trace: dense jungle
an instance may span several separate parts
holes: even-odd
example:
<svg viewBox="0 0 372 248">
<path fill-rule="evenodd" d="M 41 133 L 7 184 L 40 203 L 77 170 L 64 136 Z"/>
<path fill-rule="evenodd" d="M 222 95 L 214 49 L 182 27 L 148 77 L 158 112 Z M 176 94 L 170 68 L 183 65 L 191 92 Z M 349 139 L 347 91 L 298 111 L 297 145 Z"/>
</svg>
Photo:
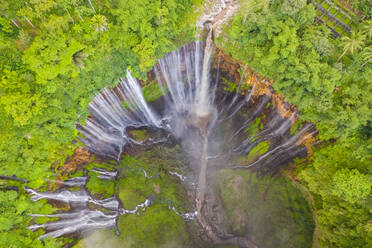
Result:
<svg viewBox="0 0 372 248">
<path fill-rule="evenodd" d="M 146 247 L 294 248 L 311 247 L 372 247 L 372 3 L 368 0 L 0 0 L 0 247 L 18 248 L 61 247 L 87 248 Z"/>
</svg>

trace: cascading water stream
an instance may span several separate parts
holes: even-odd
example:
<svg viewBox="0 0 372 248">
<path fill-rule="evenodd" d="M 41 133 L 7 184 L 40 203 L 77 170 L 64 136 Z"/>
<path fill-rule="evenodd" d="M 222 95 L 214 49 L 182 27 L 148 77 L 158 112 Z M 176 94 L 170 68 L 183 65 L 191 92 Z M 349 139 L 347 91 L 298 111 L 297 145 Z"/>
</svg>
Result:
<svg viewBox="0 0 372 248">
<path fill-rule="evenodd" d="M 72 178 L 62 182 L 63 188 L 53 192 L 38 192 L 32 189 L 26 188 L 26 192 L 30 195 L 33 201 L 38 201 L 42 199 L 50 200 L 61 203 L 68 204 L 70 209 L 68 212 L 45 215 L 39 214 L 33 214 L 32 217 L 41 217 L 58 218 L 58 220 L 41 224 L 34 224 L 28 227 L 30 230 L 35 231 L 41 228 L 45 229 L 46 233 L 38 238 L 52 237 L 56 238 L 74 233 L 82 233 L 103 228 L 111 228 L 116 227 L 117 218 L 121 215 L 128 214 L 137 214 L 141 211 L 145 211 L 146 207 L 150 205 L 153 198 L 151 196 L 142 203 L 138 204 L 134 209 L 128 210 L 122 207 L 118 198 L 115 196 L 105 199 L 98 200 L 93 198 L 86 189 L 87 177 Z M 113 180 L 117 175 L 117 171 L 110 171 L 100 168 L 93 168 L 91 171 L 99 174 L 99 176 L 103 176 L 102 180 Z M 73 188 L 80 187 L 80 190 L 70 190 Z"/>
<path fill-rule="evenodd" d="M 206 116 L 210 114 L 211 97 L 210 92 L 210 68 L 211 58 L 213 51 L 213 45 L 212 36 L 213 30 L 211 27 L 206 38 L 206 43 L 204 51 L 203 67 L 202 68 L 200 87 L 197 92 L 197 101 L 196 110 L 198 117 L 202 117 Z"/>
</svg>

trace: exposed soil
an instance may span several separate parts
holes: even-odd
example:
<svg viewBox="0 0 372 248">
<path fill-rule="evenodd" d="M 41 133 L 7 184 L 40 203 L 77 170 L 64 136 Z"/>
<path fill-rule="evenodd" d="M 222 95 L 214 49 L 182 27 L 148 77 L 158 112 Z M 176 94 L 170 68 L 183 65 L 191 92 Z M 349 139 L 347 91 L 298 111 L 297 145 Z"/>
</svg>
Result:
<svg viewBox="0 0 372 248">
<path fill-rule="evenodd" d="M 352 12 L 359 17 L 361 17 L 362 13 L 361 11 L 356 10 L 353 8 L 352 8 L 351 4 L 344 0 L 338 0 L 342 6 L 346 8 Z"/>
<path fill-rule="evenodd" d="M 78 146 L 74 151 L 73 155 L 72 155 L 68 157 L 67 158 L 63 167 L 57 168 L 60 173 L 60 175 L 65 175 L 77 170 L 77 169 L 81 169 L 91 162 L 93 155 L 87 151 L 87 150 L 80 146 Z"/>
</svg>

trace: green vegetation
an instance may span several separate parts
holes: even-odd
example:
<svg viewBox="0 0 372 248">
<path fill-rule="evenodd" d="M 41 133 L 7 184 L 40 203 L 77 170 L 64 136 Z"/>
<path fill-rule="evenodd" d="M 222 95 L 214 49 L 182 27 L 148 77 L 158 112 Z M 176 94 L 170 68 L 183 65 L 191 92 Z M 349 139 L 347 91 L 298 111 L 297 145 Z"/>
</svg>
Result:
<svg viewBox="0 0 372 248">
<path fill-rule="evenodd" d="M 357 158 L 353 156 L 353 151 L 346 150 L 341 144 L 337 143 L 333 145 L 323 146 L 315 152 L 310 164 L 300 171 L 300 178 L 304 179 L 311 192 L 314 192 L 315 206 L 315 211 L 318 217 L 320 233 L 320 242 L 323 246 L 332 244 L 341 247 L 365 247 L 368 241 L 368 237 L 371 230 L 367 228 L 370 220 L 370 199 L 371 179 L 368 170 L 371 168 L 370 161 L 361 161 Z"/>
<path fill-rule="evenodd" d="M 180 152 L 178 148 L 155 147 L 151 150 L 145 151 L 141 151 L 134 157 L 128 155 L 124 156 L 121 162 L 122 169 L 118 189 L 119 187 L 119 197 L 126 209 L 134 209 L 136 205 L 142 203 L 150 196 L 155 195 L 155 202 L 175 207 L 182 212 L 183 200 L 187 193 L 184 191 L 179 183 L 179 179 L 167 173 L 167 170 L 180 172 L 180 169 L 185 168 L 185 163 L 180 158 Z M 146 171 L 147 178 L 145 175 Z"/>
<path fill-rule="evenodd" d="M 89 172 L 89 176 L 90 176 L 86 186 L 91 195 L 95 197 L 96 198 L 107 198 L 113 196 L 115 192 L 115 181 L 103 180 L 99 178 L 98 179 L 98 174 L 94 172 Z"/>
<path fill-rule="evenodd" d="M 243 84 L 239 86 L 234 82 L 230 82 L 230 81 L 223 77 L 222 76 L 222 81 L 224 85 L 225 85 L 224 90 L 228 92 L 234 92 L 236 89 L 236 92 L 241 93 L 241 92 L 249 90 L 250 86 L 249 84 Z"/>
<path fill-rule="evenodd" d="M 130 247 L 157 247 L 161 246 L 168 247 L 188 247 L 183 245 L 187 240 L 187 233 L 185 229 L 185 223 L 183 219 L 172 211 L 166 206 L 161 204 L 155 203 L 144 212 L 139 215 L 125 215 L 120 217 L 118 225 L 121 232 L 120 238 L 123 243 L 131 243 L 135 245 Z"/>
<path fill-rule="evenodd" d="M 105 87 L 114 85 L 129 69 L 133 76 L 145 80 L 149 69 L 166 53 L 194 39 L 194 23 L 201 0 L 102 0 L 98 1 L 30 0 L 5 0 L 0 3 L 0 175 L 17 177 L 29 181 L 24 183 L 0 179 L 0 247 L 60 247 L 67 241 L 63 239 L 37 239 L 44 231 L 33 232 L 25 227 L 33 223 L 44 223 L 46 218 L 31 218 L 32 213 L 49 214 L 56 210 L 44 200 L 32 202 L 23 187 L 47 190 L 45 180 L 54 178 L 56 170 L 64 165 L 66 157 L 74 152 L 77 134 L 76 121 L 83 123 L 88 114 L 88 105 L 94 95 Z M 262 75 L 275 81 L 273 87 L 300 110 L 302 120 L 314 122 L 319 130 L 319 145 L 315 148 L 314 155 L 296 169 L 294 176 L 311 192 L 317 233 L 316 239 L 320 247 L 368 247 L 371 242 L 371 223 L 372 85 L 372 44 L 371 5 L 369 0 L 333 1 L 346 12 L 340 12 L 323 0 L 321 5 L 353 28 L 350 34 L 344 32 L 341 39 L 331 39 L 329 29 L 323 25 L 314 25 L 314 17 L 320 14 L 308 0 L 241 0 L 241 8 L 230 25 L 216 42 L 220 48 Z M 125 208 L 131 209 L 151 195 L 156 196 L 153 205 L 140 215 L 128 215 L 120 217 L 119 224 L 122 235 L 118 238 L 108 229 L 96 233 L 122 245 L 133 246 L 133 239 L 139 247 L 170 246 L 189 246 L 184 221 L 167 207 L 172 204 L 181 212 L 187 209 L 185 194 L 176 178 L 169 175 L 166 170 L 182 172 L 186 167 L 177 148 L 158 147 L 152 151 L 141 151 L 133 157 L 127 155 L 122 162 L 120 180 L 115 183 L 101 180 L 92 171 L 87 187 L 96 197 L 109 197 L 117 190 Z M 289 247 L 293 244 L 299 247 L 310 245 L 310 231 L 303 227 L 310 222 L 308 210 L 298 192 L 289 187 L 287 179 L 263 179 L 259 181 L 247 172 L 236 175 L 225 172 L 221 177 L 221 192 L 235 232 L 242 233 L 246 230 L 258 233 L 256 237 L 271 246 L 274 241 Z M 143 91 L 146 101 L 154 101 L 162 95 L 161 90 L 155 81 L 144 86 Z M 266 220 L 265 230 L 258 230 L 244 222 L 247 214 L 254 224 L 255 215 Z M 251 159 L 268 150 L 269 143 L 261 142 L 243 159 Z M 233 189 L 235 180 L 243 181 L 244 197 L 226 193 Z M 264 125 L 256 118 L 256 123 L 244 131 L 248 136 L 255 133 Z M 135 139 L 144 139 L 148 134 L 143 131 L 136 131 L 132 133 Z M 282 233 L 273 236 L 269 232 L 274 225 L 283 229 Z M 287 239 L 292 230 L 302 231 L 291 239 Z M 227 90 L 234 90 L 234 85 L 225 80 Z M 338 33 L 343 31 L 334 23 L 328 22 Z M 96 246 L 105 243 L 104 239 L 97 239 Z M 351 8 L 346 8 L 342 2 L 350 3 Z M 268 198 L 278 204 L 267 204 Z M 248 196 L 256 200 L 247 202 Z M 151 177 L 146 179 L 143 170 Z M 347 21 L 347 14 L 353 18 Z M 76 246 L 84 245 L 86 240 Z"/>
<path fill-rule="evenodd" d="M 25 247 L 47 247 L 52 248 L 61 246 L 61 242 L 54 239 L 48 238 L 41 242 L 37 239 L 43 232 L 41 229 L 33 233 L 27 229 L 27 227 L 32 219 L 29 215 L 35 212 L 43 214 L 49 214 L 53 213 L 55 209 L 44 200 L 35 203 L 28 198 L 23 191 L 19 192 L 13 191 L 0 191 L 0 247 L 8 247 L 12 248 Z M 39 223 L 46 220 L 40 219 L 36 221 Z"/>
<path fill-rule="evenodd" d="M 137 141 L 141 141 L 145 139 L 149 136 L 146 130 L 142 130 L 136 129 L 137 130 L 133 130 L 129 131 L 130 135 Z"/>
<path fill-rule="evenodd" d="M 257 134 L 259 130 L 261 120 L 260 118 L 256 118 L 254 124 L 249 125 L 244 131 L 245 134 L 247 134 L 247 136 L 252 136 Z"/>
<path fill-rule="evenodd" d="M 45 0 L 37 1 L 6 0 L 0 2 L 0 134 L 2 138 L 0 144 L 0 175 L 12 175 L 29 180 L 27 187 L 37 188 L 45 184 L 44 180 L 52 177 L 54 173 L 51 169 L 52 164 L 62 166 L 67 155 L 71 155 L 75 147 L 73 143 L 77 134 L 75 124 L 76 120 L 83 122 L 88 114 L 87 107 L 94 94 L 107 86 L 114 85 L 120 77 L 125 76 L 126 70 L 130 70 L 133 76 L 145 78 L 146 73 L 161 56 L 193 39 L 194 23 L 197 13 L 192 5 L 199 5 L 199 0 L 147 0 L 143 1 L 127 0 L 79 1 Z M 9 208 L 10 213 L 7 228 L 0 230 L 0 247 L 42 247 L 58 247 L 57 241 L 40 241 L 35 238 L 43 231 L 33 233 L 24 227 L 30 225 L 29 213 L 44 213 L 45 204 L 31 204 L 22 190 L 16 196 L 22 200 L 12 201 L 13 207 L 9 206 L 9 192 L 1 192 L 0 205 Z M 97 179 L 92 179 L 89 186 L 94 188 L 98 187 Z M 26 204 L 27 210 L 17 212 Z M 10 186 L 9 181 L 3 183 Z"/>
<path fill-rule="evenodd" d="M 224 78 L 222 78 L 223 84 L 227 85 L 224 88 L 225 91 L 230 92 L 234 92 L 236 90 L 237 84 L 235 82 L 231 82 Z"/>
<path fill-rule="evenodd" d="M 371 18 L 372 16 L 372 5 L 371 1 L 367 0 L 345 0 L 345 2 L 349 4 L 353 10 L 355 12 L 363 18 Z M 340 1 L 336 1 L 334 2 L 338 2 Z"/>
<path fill-rule="evenodd" d="M 91 235 L 86 238 L 79 241 L 73 248 L 85 248 L 118 247 L 122 248 L 139 247 L 194 247 L 188 240 L 188 234 L 185 229 L 185 225 L 184 220 L 166 207 L 160 204 L 154 204 L 138 215 L 131 214 L 122 216 L 119 218 L 118 227 L 120 231 L 120 236 L 116 236 L 113 230 L 107 230 L 107 229 L 96 231 Z"/>
<path fill-rule="evenodd" d="M 323 0 L 314 0 L 314 5 L 318 4 L 318 6 L 322 7 L 329 13 L 335 17 L 341 22 L 350 28 L 353 29 L 357 28 L 360 21 L 360 18 L 357 16 L 350 10 L 335 0 L 331 1 Z M 338 24 L 335 20 L 325 13 L 324 13 L 317 9 L 316 13 L 318 18 L 324 23 L 335 30 L 338 34 L 343 35 L 347 35 L 349 31 L 344 27 Z"/>
<path fill-rule="evenodd" d="M 145 85 L 142 89 L 143 94 L 145 99 L 147 102 L 151 102 L 160 98 L 163 94 L 162 90 L 156 81 L 151 81 L 150 83 Z"/>
<path fill-rule="evenodd" d="M 160 87 L 156 81 L 152 81 L 142 87 L 142 93 L 144 97 L 144 98 L 147 102 L 151 102 L 156 100 L 160 98 L 163 94 L 163 92 L 161 87 Z M 123 103 L 122 103 L 125 108 L 127 108 L 131 107 L 136 108 L 134 104 L 133 103 L 124 101 Z M 166 90 L 167 89 L 163 89 L 165 92 Z"/>
<path fill-rule="evenodd" d="M 298 190 L 292 186 L 288 179 L 284 177 L 257 177 L 254 173 L 247 171 L 241 171 L 221 170 L 218 174 L 220 194 L 234 233 L 249 235 L 253 239 L 257 241 L 260 247 L 311 247 L 312 241 L 312 235 L 314 226 L 311 212 L 306 201 Z"/>
<path fill-rule="evenodd" d="M 98 248 L 107 247 L 114 248 L 118 247 L 123 248 L 127 248 L 132 247 L 132 242 L 124 243 L 122 243 L 122 241 L 118 239 L 113 229 L 103 229 L 92 232 L 87 238 L 79 240 L 77 244 L 72 247 L 77 248 Z"/>
<path fill-rule="evenodd" d="M 371 123 L 372 115 L 372 64 L 369 50 L 372 44 L 370 32 L 372 23 L 368 18 L 349 36 L 336 40 L 330 39 L 327 27 L 313 25 L 315 14 L 314 6 L 303 0 L 281 0 L 267 1 L 245 0 L 239 12 L 234 18 L 225 35 L 218 40 L 218 44 L 235 58 L 247 64 L 250 68 L 263 75 L 274 80 L 274 88 L 286 96 L 289 101 L 298 107 L 302 120 L 315 122 L 319 131 L 318 137 L 322 142 L 306 165 L 298 168 L 297 173 L 314 196 L 319 233 L 317 238 L 321 247 L 367 247 L 369 242 L 367 237 L 371 235 L 369 208 L 371 202 L 370 198 L 372 182 L 371 177 L 372 131 Z"/>
<path fill-rule="evenodd" d="M 260 156 L 267 152 L 269 148 L 269 142 L 265 140 L 264 140 L 255 145 L 246 156 L 240 156 L 236 158 L 237 162 L 242 165 L 246 165 L 253 162 Z"/>
<path fill-rule="evenodd" d="M 262 141 L 252 148 L 252 149 L 247 156 L 247 159 L 250 160 L 255 158 L 267 152 L 269 145 L 267 141 Z"/>
<path fill-rule="evenodd" d="M 169 174 L 166 170 L 178 171 L 184 166 L 183 162 L 179 159 L 180 153 L 179 148 L 169 148 L 160 146 L 148 151 L 140 151 L 134 156 L 126 155 L 121 162 L 121 173 L 118 185 L 119 197 L 123 204 L 125 209 L 130 210 L 135 209 L 136 205 L 142 203 L 150 196 L 155 197 L 150 207 L 147 208 L 143 213 L 140 209 L 139 214 L 127 214 L 119 217 L 118 226 L 120 232 L 120 236 L 115 236 L 113 230 L 104 230 L 96 232 L 90 237 L 79 242 L 75 247 L 101 247 L 105 240 L 109 240 L 111 247 L 117 247 L 121 244 L 125 247 L 192 247 L 184 220 L 169 208 L 173 206 L 181 213 L 184 211 L 186 193 L 180 184 L 178 178 Z M 143 170 L 145 170 L 148 177 L 147 179 Z"/>
<path fill-rule="evenodd" d="M 183 243 L 187 241 L 187 236 L 184 220 L 173 212 L 169 207 L 175 206 L 180 213 L 184 212 L 186 192 L 179 183 L 179 179 L 167 173 L 167 170 L 176 171 L 185 165 L 179 160 L 180 152 L 179 148 L 168 148 L 159 146 L 147 151 L 140 151 L 134 158 L 128 155 L 124 157 L 121 163 L 122 165 L 121 178 L 119 182 L 119 196 L 124 206 L 124 208 L 130 210 L 135 208 L 137 204 L 144 202 L 150 196 L 155 196 L 152 205 L 143 212 L 138 215 L 124 215 L 119 218 L 118 226 L 121 233 L 120 238 L 126 243 L 133 243 L 134 247 L 157 247 L 161 245 L 167 247 L 184 247 Z M 144 170 L 146 171 L 147 177 L 145 175 Z"/>
</svg>

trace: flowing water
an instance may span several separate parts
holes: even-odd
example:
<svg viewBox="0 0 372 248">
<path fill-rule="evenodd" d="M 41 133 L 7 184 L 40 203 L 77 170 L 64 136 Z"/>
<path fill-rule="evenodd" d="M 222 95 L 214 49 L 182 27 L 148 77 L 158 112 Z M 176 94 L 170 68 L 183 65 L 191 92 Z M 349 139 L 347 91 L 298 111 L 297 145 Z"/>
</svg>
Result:
<svg viewBox="0 0 372 248">
<path fill-rule="evenodd" d="M 205 42 L 196 41 L 166 55 L 154 66 L 153 70 L 163 94 L 161 101 L 161 109 L 145 101 L 139 82 L 128 71 L 126 77 L 119 80 L 119 84 L 114 88 L 107 88 L 94 97 L 89 107 L 90 115 L 84 125 L 78 124 L 78 129 L 81 135 L 79 139 L 89 151 L 109 160 L 119 161 L 123 152 L 134 146 L 149 145 L 167 141 L 171 137 L 181 144 L 189 158 L 197 182 L 195 202 L 195 209 L 185 214 L 179 214 L 173 206 L 168 207 L 186 220 L 197 219 L 214 244 L 234 244 L 244 247 L 257 247 L 249 238 L 228 234 L 210 220 L 217 214 L 208 210 L 214 197 L 212 191 L 207 189 L 209 169 L 229 168 L 234 170 L 252 168 L 265 173 L 269 173 L 281 165 L 298 156 L 306 154 L 306 147 L 299 148 L 299 141 L 304 134 L 314 131 L 311 125 L 304 125 L 294 134 L 291 130 L 294 117 L 282 118 L 275 109 L 267 107 L 271 100 L 268 96 L 253 97 L 256 83 L 245 93 L 224 91 L 218 77 L 219 70 L 211 72 L 210 66 L 213 56 L 212 30 L 210 31 Z M 99 200 L 93 198 L 86 189 L 87 177 L 76 177 L 64 181 L 61 188 L 54 192 L 38 192 L 32 189 L 26 189 L 33 200 L 47 199 L 68 204 L 71 210 L 50 215 L 32 215 L 59 219 L 43 224 L 35 224 L 28 227 L 32 230 L 44 229 L 46 233 L 40 237 L 59 237 L 75 233 L 81 233 L 100 228 L 115 227 L 118 216 L 125 214 L 137 214 L 151 206 L 151 197 L 132 210 L 125 210 L 116 196 Z M 129 131 L 141 128 L 160 130 L 165 135 L 158 139 L 148 139 L 138 142 Z M 100 168 L 90 170 L 98 174 L 101 180 L 115 180 L 119 172 Z M 266 117 L 261 129 L 251 134 L 248 130 L 263 112 Z M 256 157 L 244 160 L 236 159 L 249 155 L 253 150 L 257 153 Z M 185 182 L 186 177 L 175 172 L 168 172 Z M 267 144 L 265 151 L 257 150 L 258 145 Z M 144 170 L 144 177 L 149 177 Z M 70 190 L 77 187 L 81 190 Z"/>
<path fill-rule="evenodd" d="M 41 217 L 58 218 L 58 220 L 42 224 L 34 224 L 28 227 L 34 231 L 43 228 L 47 232 L 38 239 L 50 237 L 57 238 L 66 235 L 71 234 L 88 232 L 92 230 L 103 228 L 111 228 L 115 227 L 118 216 L 125 214 L 137 214 L 140 210 L 143 211 L 151 204 L 151 196 L 142 203 L 137 205 L 135 209 L 129 210 L 123 208 L 118 198 L 115 196 L 105 199 L 95 199 L 91 196 L 86 188 L 88 176 L 72 178 L 62 182 L 62 187 L 54 192 L 38 192 L 32 189 L 27 188 L 26 191 L 31 197 L 32 201 L 37 201 L 45 199 L 60 203 L 69 204 L 69 212 L 45 215 L 39 214 L 33 214 L 32 217 Z M 91 171 L 99 174 L 99 178 L 103 180 L 114 180 L 117 175 L 117 171 L 110 171 L 100 168 L 93 168 Z"/>
</svg>

